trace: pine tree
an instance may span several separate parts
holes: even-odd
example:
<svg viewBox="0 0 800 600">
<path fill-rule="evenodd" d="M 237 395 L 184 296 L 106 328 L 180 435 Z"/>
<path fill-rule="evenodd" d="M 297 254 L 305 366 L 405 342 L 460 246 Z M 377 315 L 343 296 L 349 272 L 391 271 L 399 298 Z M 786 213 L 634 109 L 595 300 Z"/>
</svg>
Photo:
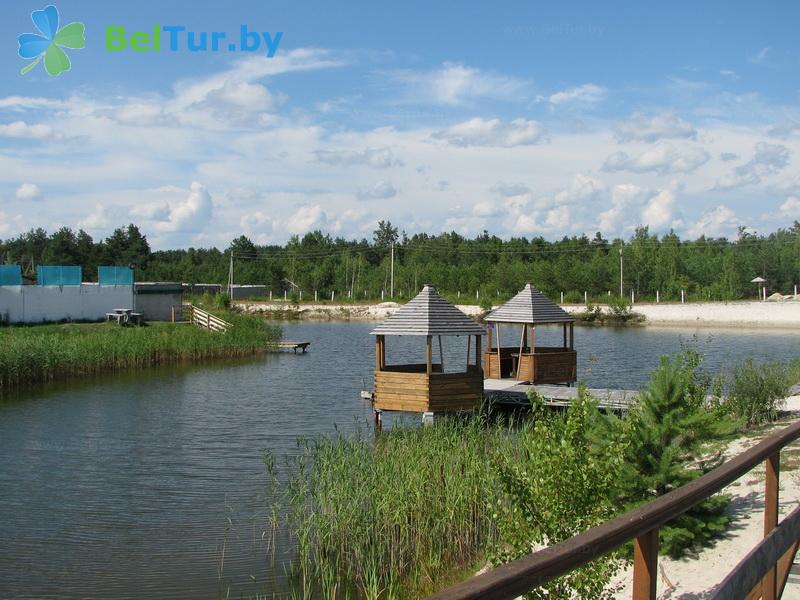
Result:
<svg viewBox="0 0 800 600">
<path fill-rule="evenodd" d="M 627 510 L 671 491 L 690 482 L 719 464 L 721 456 L 715 455 L 704 460 L 700 459 L 701 443 L 713 436 L 717 426 L 715 413 L 705 407 L 706 386 L 699 376 L 697 369 L 699 358 L 695 353 L 686 352 L 672 360 L 663 356 L 659 367 L 652 375 L 648 388 L 642 392 L 636 409 L 631 411 L 624 419 L 608 418 L 595 434 L 597 438 L 624 440 L 624 462 L 616 491 L 616 499 L 622 510 Z M 680 556 L 687 549 L 707 543 L 709 539 L 723 531 L 728 521 L 724 513 L 728 502 L 728 497 L 719 495 L 705 501 L 660 529 L 661 551 L 672 556 Z"/>
</svg>

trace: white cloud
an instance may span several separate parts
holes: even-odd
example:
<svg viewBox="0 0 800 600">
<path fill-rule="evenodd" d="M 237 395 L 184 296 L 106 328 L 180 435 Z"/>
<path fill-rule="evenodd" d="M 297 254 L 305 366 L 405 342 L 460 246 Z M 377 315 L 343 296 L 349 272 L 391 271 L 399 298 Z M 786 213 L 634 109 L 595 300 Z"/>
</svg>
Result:
<svg viewBox="0 0 800 600">
<path fill-rule="evenodd" d="M 327 215 L 320 205 L 318 204 L 309 206 L 308 205 L 300 207 L 282 223 L 283 228 L 290 234 L 295 235 L 301 235 L 314 229 L 323 228 L 328 223 L 328 219 Z"/>
<path fill-rule="evenodd" d="M 483 202 L 478 202 L 473 205 L 472 212 L 473 216 L 478 217 L 494 217 L 500 214 L 498 207 L 492 201 L 481 201 Z"/>
<path fill-rule="evenodd" d="M 762 178 L 779 173 L 788 165 L 791 152 L 786 146 L 779 144 L 769 144 L 762 141 L 755 144 L 753 157 L 746 163 L 735 168 L 731 175 L 720 177 L 713 188 L 719 190 L 727 190 L 748 185 L 760 184 Z"/>
<path fill-rule="evenodd" d="M 780 139 L 786 139 L 796 132 L 800 131 L 800 122 L 792 120 L 789 120 L 773 124 L 767 131 L 767 135 Z"/>
<path fill-rule="evenodd" d="M 15 197 L 20 200 L 36 200 L 40 199 L 42 195 L 39 186 L 33 183 L 24 183 L 18 187 L 15 193 Z"/>
<path fill-rule="evenodd" d="M 634 184 L 626 183 L 615 185 L 611 192 L 612 204 L 608 210 L 600 213 L 597 226 L 599 230 L 605 233 L 619 233 L 622 222 L 624 218 L 630 216 L 632 209 L 642 204 L 648 195 L 647 191 Z"/>
<path fill-rule="evenodd" d="M 738 154 L 730 152 L 722 152 L 719 157 L 723 162 L 727 162 L 739 159 L 740 157 Z"/>
<path fill-rule="evenodd" d="M 56 109 L 64 107 L 65 103 L 64 101 L 40 97 L 9 96 L 4 98 L 0 98 L 0 109 L 4 110 L 6 109 L 20 112 L 24 110 L 43 109 Z"/>
<path fill-rule="evenodd" d="M 41 124 L 28 124 L 23 121 L 16 121 L 8 124 L 0 124 L 0 137 L 27 139 L 44 139 L 52 136 L 52 130 L 49 126 Z"/>
<path fill-rule="evenodd" d="M 391 182 L 385 181 L 379 181 L 375 186 L 370 189 L 357 191 L 357 197 L 362 200 L 375 199 L 387 199 L 396 196 L 397 192 L 396 188 L 392 184 Z"/>
<path fill-rule="evenodd" d="M 732 81 L 735 81 L 739 79 L 739 75 L 734 71 L 729 69 L 723 69 L 725 70 L 720 70 L 720 75 Z"/>
<path fill-rule="evenodd" d="M 787 199 L 780 207 L 780 211 L 782 216 L 787 218 L 800 220 L 800 198 L 792 196 Z"/>
<path fill-rule="evenodd" d="M 460 64 L 446 62 L 439 68 L 428 72 L 408 71 L 396 71 L 389 73 L 390 78 L 404 87 L 407 100 L 417 103 L 421 102 L 455 106 L 467 103 L 477 99 L 509 99 L 520 98 L 528 84 L 520 79 L 486 72 Z"/>
<path fill-rule="evenodd" d="M 170 215 L 170 205 L 165 201 L 156 202 L 134 205 L 131 209 L 131 214 L 137 217 L 140 217 L 147 220 L 164 221 L 168 220 Z"/>
<path fill-rule="evenodd" d="M 403 162 L 395 156 L 392 150 L 387 147 L 374 149 L 368 148 L 362 151 L 346 150 L 319 150 L 315 152 L 316 157 L 319 162 L 334 166 L 342 166 L 367 165 L 376 168 L 386 168 L 398 166 L 402 166 Z"/>
<path fill-rule="evenodd" d="M 707 162 L 711 156 L 702 148 L 687 146 L 678 148 L 668 143 L 661 142 L 655 146 L 633 157 L 624 152 L 617 152 L 608 157 L 602 167 L 604 171 L 614 172 L 621 171 L 629 171 L 639 173 L 653 172 L 661 175 L 692 172 Z"/>
<path fill-rule="evenodd" d="M 704 235 L 707 237 L 719 237 L 724 236 L 728 237 L 735 233 L 738 227 L 739 222 L 733 211 L 724 205 L 719 205 L 712 209 L 705 212 L 689 230 L 689 237 L 696 238 Z"/>
<path fill-rule="evenodd" d="M 558 231 L 564 231 L 570 228 L 571 221 L 570 216 L 570 211 L 568 206 L 558 206 L 548 211 L 545 223 L 547 226 Z"/>
<path fill-rule="evenodd" d="M 444 141 L 451 145 L 461 147 L 478 146 L 510 148 L 520 146 L 538 144 L 546 141 L 545 132 L 541 125 L 536 121 L 519 118 L 505 123 L 497 119 L 484 119 L 476 117 L 432 134 L 433 138 Z"/>
<path fill-rule="evenodd" d="M 566 89 L 552 94 L 548 99 L 550 103 L 555 105 L 572 104 L 597 104 L 605 99 L 607 92 L 606 88 L 591 83 L 587 83 L 579 86 Z"/>
<path fill-rule="evenodd" d="M 196 181 L 190 185 L 188 197 L 184 200 L 171 205 L 169 212 L 165 219 L 156 224 L 156 228 L 159 232 L 170 233 L 178 232 L 183 233 L 195 233 L 201 231 L 211 224 L 213 209 L 213 202 L 211 196 L 204 186 Z"/>
<path fill-rule="evenodd" d="M 554 199 L 557 204 L 570 204 L 578 202 L 587 202 L 597 199 L 606 189 L 604 183 L 591 177 L 581 174 L 576 174 L 573 178 L 568 187 L 564 188 L 555 195 Z"/>
<path fill-rule="evenodd" d="M 94 211 L 78 222 L 78 226 L 82 229 L 90 231 L 100 231 L 108 229 L 110 226 L 110 219 L 106 208 L 104 204 L 98 203 L 94 206 Z"/>
<path fill-rule="evenodd" d="M 511 183 L 497 182 L 489 189 L 491 191 L 500 195 L 500 196 L 507 197 L 517 196 L 528 193 L 532 190 L 527 185 L 520 183 Z"/>
<path fill-rule="evenodd" d="M 659 191 L 648 203 L 642 213 L 642 218 L 643 224 L 647 225 L 654 229 L 658 230 L 664 228 L 672 223 L 676 200 L 676 193 L 670 189 Z"/>
<path fill-rule="evenodd" d="M 614 125 L 614 131 L 618 141 L 623 142 L 637 141 L 654 142 L 664 138 L 694 138 L 697 132 L 693 126 L 672 113 L 669 112 L 649 117 L 641 113 L 634 113 L 627 121 L 619 122 Z"/>
<path fill-rule="evenodd" d="M 748 61 L 753 64 L 763 64 L 766 60 L 771 50 L 771 47 L 765 47 L 748 57 Z"/>
</svg>

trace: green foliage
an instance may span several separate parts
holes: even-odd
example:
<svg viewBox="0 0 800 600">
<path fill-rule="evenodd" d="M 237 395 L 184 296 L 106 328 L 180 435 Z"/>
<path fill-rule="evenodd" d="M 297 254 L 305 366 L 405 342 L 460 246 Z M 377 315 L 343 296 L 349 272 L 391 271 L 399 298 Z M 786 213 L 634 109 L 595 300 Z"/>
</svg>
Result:
<svg viewBox="0 0 800 600">
<path fill-rule="evenodd" d="M 629 321 L 632 317 L 633 314 L 630 302 L 627 298 L 616 296 L 612 296 L 608 302 L 609 310 L 614 319 L 623 323 Z"/>
<path fill-rule="evenodd" d="M 588 303 L 585 310 L 577 314 L 579 320 L 585 322 L 592 323 L 597 322 L 601 322 L 603 319 L 603 312 L 601 306 L 590 303 Z"/>
<path fill-rule="evenodd" d="M 230 309 L 231 305 L 231 298 L 229 294 L 224 292 L 220 292 L 213 297 L 213 307 L 218 310 L 222 310 L 226 311 Z"/>
<path fill-rule="evenodd" d="M 686 484 L 718 465 L 721 459 L 718 454 L 700 461 L 701 445 L 716 435 L 718 415 L 704 404 L 708 382 L 698 371 L 700 356 L 692 352 L 685 352 L 672 360 L 663 356 L 659 367 L 652 375 L 648 388 L 641 393 L 638 405 L 622 419 L 610 417 L 600 421 L 595 439 L 624 439 L 624 461 L 615 495 L 621 509 L 627 510 Z M 662 552 L 677 557 L 687 549 L 702 545 L 723 530 L 728 521 L 724 513 L 728 500 L 725 496 L 715 496 L 662 527 L 660 531 Z"/>
<path fill-rule="evenodd" d="M 332 290 L 342 300 L 349 292 L 355 301 L 375 300 L 390 286 L 390 244 L 395 243 L 395 296 L 409 299 L 426 283 L 434 284 L 441 293 L 461 293 L 463 302 L 476 302 L 475 291 L 496 301 L 521 289 L 529 281 L 555 300 L 563 290 L 566 300 L 582 301 L 584 290 L 593 300 L 606 302 L 608 290 L 619 290 L 619 250 L 623 250 L 626 291 L 633 290 L 637 298 L 654 300 L 658 289 L 662 302 L 679 301 L 682 288 L 690 300 L 729 300 L 754 296 L 756 288 L 749 282 L 756 274 L 765 277 L 773 289 L 790 292 L 800 269 L 800 222 L 762 237 L 744 232 L 735 240 L 715 239 L 680 240 L 673 232 L 663 236 L 652 235 L 646 228 L 639 228 L 629 241 L 605 239 L 601 235 L 565 237 L 551 242 L 540 237 L 503 239 L 485 232 L 471 240 L 454 232 L 433 235 L 421 233 L 408 237 L 389 222 L 379 222 L 372 239 L 348 240 L 317 231 L 293 237 L 284 245 L 258 245 L 244 236 L 237 237 L 226 250 L 197 248 L 151 251 L 144 235 L 133 225 L 118 229 L 104 241 L 94 242 L 88 234 L 62 229 L 50 235 L 39 228 L 0 243 L 0 261 L 21 264 L 29 276 L 32 265 L 59 262 L 83 265 L 86 277 L 94 278 L 98 264 L 136 265 L 136 280 L 220 283 L 227 281 L 231 251 L 234 255 L 234 268 L 236 283 L 266 285 L 278 296 L 294 282 L 309 300 L 316 289 L 322 297 L 329 297 Z"/>
<path fill-rule="evenodd" d="M 398 597 L 401 588 L 413 598 L 435 587 L 452 568 L 472 566 L 497 533 L 488 511 L 495 488 L 494 474 L 485 456 L 497 446 L 508 445 L 505 428 L 488 426 L 481 418 L 463 419 L 451 416 L 426 427 L 397 424 L 373 441 L 361 432 L 302 442 L 302 454 L 293 468 L 286 496 L 272 511 L 277 526 L 287 524 L 297 546 L 296 585 L 304 591 L 321 588 L 322 597 L 334 598 L 333 589 L 352 590 L 361 598 L 377 598 L 381 589 L 386 597 Z"/>
<path fill-rule="evenodd" d="M 593 452 L 591 432 L 599 415 L 595 405 L 582 389 L 579 397 L 569 408 L 565 417 L 558 415 L 543 416 L 540 412 L 535 420 L 525 422 L 517 434 L 517 443 L 507 452 L 494 454 L 492 458 L 501 484 L 501 492 L 494 509 L 493 518 L 498 526 L 499 544 L 490 557 L 495 566 L 524 556 L 539 548 L 560 542 L 612 517 L 615 508 L 610 500 L 621 465 L 621 447 L 618 442 L 610 442 L 603 453 Z M 576 570 L 526 595 L 529 599 L 612 598 L 615 591 L 607 588 L 611 579 L 622 565 L 618 555 L 612 554 L 596 559 L 586 566 Z"/>
<path fill-rule="evenodd" d="M 141 327 L 120 327 L 113 323 L 46 325 L 0 328 L 0 391 L 13 387 L 134 368 L 188 361 L 253 355 L 267 350 L 280 339 L 280 329 L 267 324 L 261 319 L 230 314 L 218 314 L 234 325 L 226 334 L 213 332 L 186 324 L 156 323 Z"/>
<path fill-rule="evenodd" d="M 608 500 L 621 459 L 620 450 L 601 457 L 591 452 L 587 433 L 598 414 L 592 402 L 584 395 L 563 415 L 538 412 L 535 419 L 519 423 L 491 420 L 484 416 L 439 418 L 432 426 L 420 427 L 400 423 L 375 438 L 374 444 L 362 432 L 304 442 L 285 495 L 271 510 L 275 530 L 287 524 L 299 554 L 292 574 L 299 594 L 319 590 L 322 597 L 345 597 L 348 589 L 358 598 L 419 597 L 446 585 L 454 571 L 469 577 L 489 556 L 491 564 L 499 564 L 532 551 L 536 546 L 561 541 L 612 516 L 614 507 Z M 529 595 L 533 598 L 609 597 L 608 582 L 621 563 L 615 555 L 603 558 Z"/>
<path fill-rule="evenodd" d="M 795 371 L 797 367 L 778 363 L 766 363 L 756 364 L 750 357 L 732 368 L 728 394 L 723 403 L 724 407 L 747 427 L 777 420 L 778 411 L 788 393 L 789 388 L 797 382 Z"/>
</svg>

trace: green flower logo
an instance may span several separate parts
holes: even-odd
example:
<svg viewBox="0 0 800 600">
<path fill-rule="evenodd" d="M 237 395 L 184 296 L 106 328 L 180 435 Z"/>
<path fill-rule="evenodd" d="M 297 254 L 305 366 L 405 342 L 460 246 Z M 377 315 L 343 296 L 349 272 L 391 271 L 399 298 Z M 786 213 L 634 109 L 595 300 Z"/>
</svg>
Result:
<svg viewBox="0 0 800 600">
<path fill-rule="evenodd" d="M 44 59 L 44 66 L 47 73 L 54 77 L 71 69 L 71 63 L 69 58 L 62 48 L 73 49 L 85 49 L 85 28 L 83 23 L 73 22 L 59 29 L 60 17 L 56 6 L 51 5 L 41 10 L 33 11 L 31 17 L 33 22 L 40 34 L 28 33 L 18 36 L 19 48 L 18 52 L 19 56 L 25 59 L 35 59 L 21 70 L 20 74 L 25 75 Z"/>
</svg>

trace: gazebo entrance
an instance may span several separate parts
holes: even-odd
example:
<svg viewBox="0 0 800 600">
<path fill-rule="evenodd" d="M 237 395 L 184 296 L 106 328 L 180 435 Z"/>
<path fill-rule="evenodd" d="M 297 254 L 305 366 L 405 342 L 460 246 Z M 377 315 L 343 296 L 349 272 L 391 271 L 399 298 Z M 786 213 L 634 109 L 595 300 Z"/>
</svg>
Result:
<svg viewBox="0 0 800 600">
<path fill-rule="evenodd" d="M 574 318 L 528 283 L 524 289 L 510 300 L 487 315 L 485 319 L 490 325 L 488 347 L 484 355 L 486 377 L 490 379 L 513 379 L 534 384 L 569 384 L 577 381 L 577 354 L 574 348 Z M 536 324 L 561 324 L 563 328 L 563 346 L 536 346 Z M 520 330 L 519 345 L 502 347 L 500 334 L 502 326 Z M 496 336 L 498 345 L 493 346 L 493 340 Z"/>
</svg>

